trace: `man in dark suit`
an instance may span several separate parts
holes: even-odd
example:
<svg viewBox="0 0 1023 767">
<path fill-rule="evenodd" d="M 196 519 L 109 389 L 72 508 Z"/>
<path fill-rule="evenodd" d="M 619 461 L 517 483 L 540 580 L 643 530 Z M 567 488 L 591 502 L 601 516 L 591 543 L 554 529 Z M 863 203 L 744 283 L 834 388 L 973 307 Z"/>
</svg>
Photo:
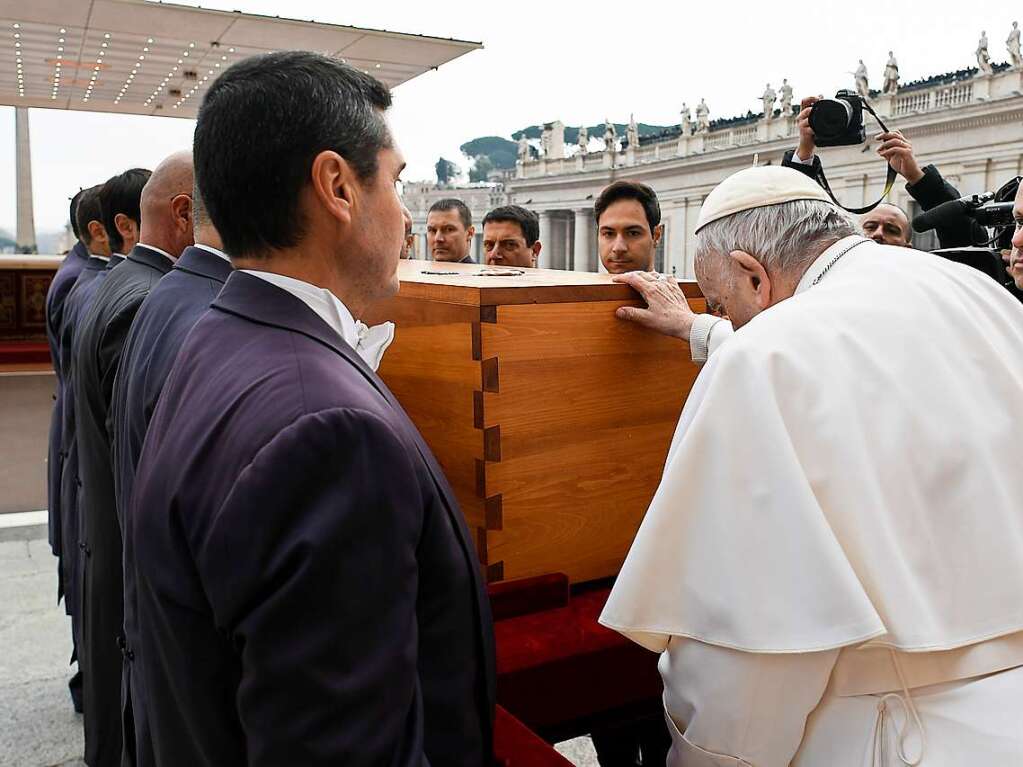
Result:
<svg viewBox="0 0 1023 767">
<path fill-rule="evenodd" d="M 219 292 L 231 271 L 231 265 L 217 232 L 208 217 L 196 189 L 193 195 L 192 215 L 195 245 L 186 247 L 172 270 L 157 283 L 139 309 L 125 343 L 113 390 L 113 461 L 118 517 L 122 524 L 131 494 L 138 460 L 149 423 L 168 375 L 186 336 Z M 132 721 L 134 730 L 123 732 L 126 763 L 147 767 L 155 764 L 145 710 L 141 676 L 131 672 L 142 651 L 136 627 L 134 569 L 126 568 L 124 572 L 124 628 L 126 647 L 122 693 L 125 725 Z M 125 561 L 132 559 L 131 538 L 123 539 Z"/>
<path fill-rule="evenodd" d="M 112 392 L 126 337 L 137 310 L 156 282 L 169 271 L 180 252 L 192 242 L 191 197 L 193 180 L 190 155 L 186 152 L 170 156 L 154 171 L 141 192 L 139 240 L 125 260 L 99 286 L 76 334 L 74 349 L 74 388 L 80 485 L 79 509 L 84 557 L 82 644 L 79 649 L 84 660 L 85 760 L 90 767 L 120 765 L 122 753 L 122 723 L 120 719 L 123 626 L 122 546 L 115 501 L 110 424 Z M 104 210 L 106 220 L 112 211 Z"/>
<path fill-rule="evenodd" d="M 444 198 L 433 203 L 428 212 L 426 228 L 429 253 L 432 260 L 437 262 L 474 263 L 470 250 L 475 234 L 471 213 L 468 207 L 462 200 L 455 198 Z"/>
<path fill-rule="evenodd" d="M 253 57 L 232 66 L 212 84 L 199 111 L 194 144 L 197 184 L 236 270 L 182 345 L 147 432 L 124 525 L 135 576 L 139 641 L 133 673 L 143 675 L 154 752 L 159 763 L 181 765 L 483 765 L 492 761 L 493 647 L 489 613 L 467 527 L 437 461 L 389 390 L 359 356 L 355 320 L 370 303 L 394 294 L 405 226 L 395 185 L 403 165 L 384 118 L 391 96 L 379 82 L 346 64 L 311 53 L 289 52 Z"/>
<path fill-rule="evenodd" d="M 71 200 L 70 211 L 70 223 L 77 242 L 66 255 L 54 276 L 47 293 L 45 306 L 46 312 L 46 333 L 52 362 L 54 367 L 56 387 L 48 443 L 47 478 L 48 522 L 49 539 L 52 553 L 59 558 L 62 547 L 59 504 L 61 393 L 63 378 L 59 363 L 59 336 L 64 304 L 68 293 L 84 267 L 89 255 L 79 231 L 76 216 L 77 204 L 84 190 L 80 190 Z M 58 603 L 63 594 L 63 580 L 58 563 Z"/>
<path fill-rule="evenodd" d="M 100 220 L 102 216 L 98 201 L 99 185 L 76 194 L 72 202 L 73 229 L 78 241 L 58 271 L 47 295 L 47 333 L 57 384 L 49 438 L 48 479 L 48 494 L 50 541 L 58 561 L 58 599 L 63 595 L 66 613 L 72 618 L 72 665 L 77 659 L 77 643 L 74 577 L 74 564 L 78 538 L 77 526 L 64 524 L 69 512 L 61 506 L 62 476 L 67 454 L 67 446 L 64 431 L 66 402 L 70 399 L 70 372 L 69 365 L 71 329 L 77 316 L 77 306 L 88 291 L 84 286 L 105 268 L 110 256 L 109 242 Z M 68 683 L 75 711 L 82 712 L 82 674 L 79 668 Z"/>
</svg>

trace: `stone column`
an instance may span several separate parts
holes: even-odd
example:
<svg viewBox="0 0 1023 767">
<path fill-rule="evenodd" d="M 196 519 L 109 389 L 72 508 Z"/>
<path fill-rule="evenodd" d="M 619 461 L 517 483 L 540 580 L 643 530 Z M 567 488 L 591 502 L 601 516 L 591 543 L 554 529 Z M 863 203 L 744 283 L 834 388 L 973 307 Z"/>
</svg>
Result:
<svg viewBox="0 0 1023 767">
<path fill-rule="evenodd" d="M 674 273 L 676 277 L 681 278 L 685 277 L 686 233 L 685 207 L 686 201 L 682 200 L 679 207 L 670 208 L 665 211 L 665 251 L 664 273 L 670 275 Z"/>
<path fill-rule="evenodd" d="M 574 210 L 574 271 L 580 271 L 593 272 L 597 271 L 597 264 L 596 249 L 594 245 L 594 224 L 592 208 L 583 208 Z"/>
<path fill-rule="evenodd" d="M 554 250 L 553 223 L 553 212 L 548 210 L 543 210 L 539 212 L 539 234 L 541 245 L 541 249 L 538 260 L 537 266 L 541 268 L 554 268 L 553 263 Z"/>
<path fill-rule="evenodd" d="M 15 109 L 16 161 L 16 196 L 17 204 L 16 233 L 16 251 L 20 253 L 37 253 L 37 248 L 34 221 L 31 163 L 28 110 L 20 107 Z"/>
</svg>

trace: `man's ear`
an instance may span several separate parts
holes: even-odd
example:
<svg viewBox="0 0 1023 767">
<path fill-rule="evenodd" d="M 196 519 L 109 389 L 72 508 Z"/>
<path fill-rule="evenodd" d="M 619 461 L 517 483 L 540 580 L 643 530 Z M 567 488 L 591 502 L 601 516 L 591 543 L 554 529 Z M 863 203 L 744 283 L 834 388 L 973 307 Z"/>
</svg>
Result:
<svg viewBox="0 0 1023 767">
<path fill-rule="evenodd" d="M 664 224 L 660 222 L 654 229 L 652 234 L 653 242 L 655 246 L 659 243 L 663 235 L 664 229 Z"/>
<path fill-rule="evenodd" d="M 755 300 L 761 309 L 767 309 L 771 304 L 771 280 L 766 270 L 760 262 L 751 255 L 743 251 L 734 250 L 729 255 L 738 271 L 737 283 L 741 285 L 744 281 L 748 287 L 749 292 L 754 294 Z"/>
<path fill-rule="evenodd" d="M 359 191 L 355 172 L 345 159 L 335 152 L 327 150 L 318 154 L 313 160 L 311 168 L 311 177 L 312 197 L 322 208 L 324 212 L 338 223 L 346 226 L 351 224 L 353 206 L 357 201 Z"/>
<path fill-rule="evenodd" d="M 124 213 L 117 213 L 114 220 L 115 226 L 122 240 L 127 241 L 133 241 L 137 242 L 139 238 L 139 224 Z"/>
<path fill-rule="evenodd" d="M 171 199 L 171 207 L 174 220 L 177 227 L 183 231 L 191 231 L 192 227 L 192 200 L 190 196 L 186 194 L 180 194 Z"/>
<path fill-rule="evenodd" d="M 532 261 L 533 267 L 536 267 L 538 262 L 538 257 L 542 248 L 542 244 L 538 239 L 531 248 L 533 256 Z"/>
<path fill-rule="evenodd" d="M 87 223 L 88 234 L 89 234 L 90 245 L 97 242 L 101 244 L 107 243 L 108 237 L 106 230 L 102 222 L 98 220 L 93 220 Z"/>
<path fill-rule="evenodd" d="M 475 234 L 475 227 L 471 225 L 467 230 L 467 240 L 471 243 L 472 239 Z"/>
</svg>

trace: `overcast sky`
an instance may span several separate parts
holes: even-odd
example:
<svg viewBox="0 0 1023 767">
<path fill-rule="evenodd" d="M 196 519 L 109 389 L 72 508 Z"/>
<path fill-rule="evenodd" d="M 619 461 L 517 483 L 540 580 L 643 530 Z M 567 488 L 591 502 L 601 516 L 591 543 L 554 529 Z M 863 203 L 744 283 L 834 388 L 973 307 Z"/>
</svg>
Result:
<svg viewBox="0 0 1023 767">
<path fill-rule="evenodd" d="M 1008 0 L 871 3 L 825 0 L 804 1 L 683 3 L 676 1 L 491 3 L 478 0 L 342 2 L 301 0 L 203 0 L 202 6 L 479 41 L 485 47 L 396 88 L 391 118 L 394 133 L 409 162 L 405 180 L 432 179 L 434 162 L 441 154 L 467 167 L 458 145 L 480 135 L 505 135 L 527 125 L 560 119 L 567 125 L 627 120 L 632 112 L 640 123 L 674 124 L 683 100 L 692 107 L 705 96 L 713 119 L 757 110 L 767 80 L 776 88 L 786 76 L 799 96 L 850 87 L 858 57 L 866 62 L 872 86 L 879 87 L 888 49 L 895 50 L 903 82 L 976 64 L 974 53 L 982 29 L 988 32 L 993 60 L 1006 61 L 1004 41 L 1017 14 Z M 153 167 L 166 153 L 191 146 L 193 120 L 44 110 L 30 110 L 36 230 L 53 230 L 65 224 L 69 194 L 131 166 Z M 0 228 L 15 229 L 14 109 L 0 108 Z"/>
</svg>

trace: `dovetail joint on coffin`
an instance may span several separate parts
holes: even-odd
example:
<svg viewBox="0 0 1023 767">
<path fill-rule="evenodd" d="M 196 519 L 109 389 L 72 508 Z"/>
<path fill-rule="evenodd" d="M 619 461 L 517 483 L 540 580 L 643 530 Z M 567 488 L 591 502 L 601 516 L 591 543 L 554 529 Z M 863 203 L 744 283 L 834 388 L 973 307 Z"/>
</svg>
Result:
<svg viewBox="0 0 1023 767">
<path fill-rule="evenodd" d="M 482 389 L 484 392 L 499 393 L 499 361 L 497 357 L 492 357 L 481 361 L 481 377 Z"/>
<path fill-rule="evenodd" d="M 496 530 L 503 530 L 503 503 L 501 493 L 485 499 L 485 523 L 487 531 Z"/>
<path fill-rule="evenodd" d="M 504 565 L 503 560 L 486 566 L 486 579 L 488 583 L 504 580 Z"/>
</svg>

